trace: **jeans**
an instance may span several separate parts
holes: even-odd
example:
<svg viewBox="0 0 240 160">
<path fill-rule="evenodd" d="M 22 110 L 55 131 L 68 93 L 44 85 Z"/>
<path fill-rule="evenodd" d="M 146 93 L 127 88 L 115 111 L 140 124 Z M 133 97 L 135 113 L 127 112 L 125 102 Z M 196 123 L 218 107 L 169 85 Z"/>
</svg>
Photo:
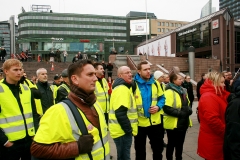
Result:
<svg viewBox="0 0 240 160">
<path fill-rule="evenodd" d="M 136 154 L 136 160 L 146 160 L 146 140 L 147 136 L 149 138 L 151 147 L 153 154 L 152 156 L 153 160 L 162 160 L 163 142 L 163 135 L 162 137 L 163 132 L 161 129 L 161 124 L 157 124 L 159 125 L 154 125 L 146 127 L 139 127 L 138 125 L 138 133 L 134 138 L 134 143 Z"/>
<path fill-rule="evenodd" d="M 132 135 L 130 134 L 126 134 L 122 136 L 117 138 L 113 139 L 115 143 L 117 151 L 117 160 L 128 160 L 132 159 L 130 157 L 130 151 L 132 143 Z"/>
<path fill-rule="evenodd" d="M 64 64 L 66 61 L 66 57 L 64 55 Z"/>
<path fill-rule="evenodd" d="M 185 140 L 186 130 L 188 129 L 184 129 L 182 130 L 175 128 L 177 129 L 171 130 L 167 129 L 166 132 L 167 130 L 168 144 L 167 142 L 166 156 L 167 160 L 173 160 L 173 153 L 175 147 L 175 154 L 176 160 L 182 160 L 183 145 Z"/>
</svg>

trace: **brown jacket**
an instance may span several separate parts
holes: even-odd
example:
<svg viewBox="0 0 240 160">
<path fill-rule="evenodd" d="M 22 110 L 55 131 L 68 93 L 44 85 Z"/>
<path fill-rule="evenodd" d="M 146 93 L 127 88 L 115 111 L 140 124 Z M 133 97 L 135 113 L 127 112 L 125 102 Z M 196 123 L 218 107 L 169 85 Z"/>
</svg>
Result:
<svg viewBox="0 0 240 160">
<path fill-rule="evenodd" d="M 42 144 L 35 142 L 32 143 L 31 148 L 31 154 L 35 157 L 39 158 L 54 159 L 65 159 L 77 157 L 77 156 L 82 153 L 79 153 L 78 144 L 76 140 L 75 142 L 71 142 L 63 144 L 59 143 L 47 144 Z M 98 128 L 100 127 L 98 115 L 94 107 L 93 106 L 89 106 L 81 99 L 77 97 L 74 93 L 70 92 L 68 98 L 84 113 L 87 118 L 92 124 L 93 125 Z"/>
</svg>

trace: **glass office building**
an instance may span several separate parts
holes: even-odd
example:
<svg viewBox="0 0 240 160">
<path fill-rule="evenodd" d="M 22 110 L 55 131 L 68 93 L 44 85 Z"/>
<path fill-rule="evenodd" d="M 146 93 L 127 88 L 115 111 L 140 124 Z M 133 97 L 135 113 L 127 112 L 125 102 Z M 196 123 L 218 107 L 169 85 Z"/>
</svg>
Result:
<svg viewBox="0 0 240 160">
<path fill-rule="evenodd" d="M 8 55 L 10 52 L 10 43 L 11 45 L 10 36 L 11 32 L 10 31 L 10 25 L 7 21 L 4 21 L 0 22 L 0 47 L 5 49 Z"/>
<path fill-rule="evenodd" d="M 28 49 L 35 55 L 39 54 L 43 57 L 47 55 L 52 50 L 56 51 L 58 49 L 61 51 L 66 50 L 70 54 L 74 55 L 79 51 L 85 54 L 89 57 L 94 56 L 97 51 L 100 56 L 100 59 L 104 59 L 107 60 L 110 52 L 114 47 L 119 54 L 123 54 L 127 51 L 131 54 L 135 53 L 134 52 L 133 43 L 129 42 L 130 29 L 129 20 L 125 17 L 110 16 L 94 15 L 76 14 L 64 13 L 54 13 L 52 11 L 48 12 L 25 12 L 18 15 L 19 21 L 19 36 L 18 38 L 19 48 L 24 51 Z"/>
<path fill-rule="evenodd" d="M 235 20 L 240 20 L 240 1 L 238 0 L 219 0 L 219 9 L 222 9 L 228 7 L 230 10 Z"/>
</svg>

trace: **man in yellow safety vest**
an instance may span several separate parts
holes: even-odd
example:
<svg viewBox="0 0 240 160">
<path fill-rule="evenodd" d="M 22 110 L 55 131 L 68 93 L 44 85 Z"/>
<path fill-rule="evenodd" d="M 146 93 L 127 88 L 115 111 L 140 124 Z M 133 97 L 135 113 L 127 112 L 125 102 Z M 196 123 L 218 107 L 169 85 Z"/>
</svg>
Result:
<svg viewBox="0 0 240 160">
<path fill-rule="evenodd" d="M 109 90 L 108 84 L 106 80 L 103 76 L 104 76 L 104 71 L 103 67 L 101 63 L 94 63 L 94 67 L 96 71 L 96 75 L 98 80 L 96 82 L 95 94 L 97 98 L 97 100 L 101 106 L 105 116 L 106 122 L 107 123 L 108 123 L 108 119 L 109 105 L 109 101 L 108 88 Z"/>
<path fill-rule="evenodd" d="M 64 69 L 61 74 L 63 80 L 61 85 L 57 88 L 56 95 L 55 103 L 56 101 L 56 103 L 60 102 L 65 99 L 66 99 L 70 91 L 70 87 L 69 89 L 70 85 L 69 87 L 70 84 L 68 76 L 68 70 L 66 69 Z"/>
<path fill-rule="evenodd" d="M 54 159 L 68 159 L 73 158 L 77 160 L 108 160 L 110 157 L 110 149 L 108 139 L 107 125 L 105 121 L 104 115 L 95 95 L 94 92 L 96 84 L 97 78 L 95 74 L 96 72 L 91 61 L 89 60 L 81 60 L 71 64 L 68 68 L 68 75 L 70 83 L 70 91 L 68 98 L 75 108 L 77 113 L 82 117 L 83 123 L 87 130 L 87 134 L 83 134 L 83 130 L 79 128 L 72 111 L 66 101 L 61 102 L 50 107 L 42 117 L 38 131 L 34 137 L 34 141 L 31 147 L 31 153 L 35 158 Z"/>
<path fill-rule="evenodd" d="M 0 84 L 0 159 L 5 160 L 27 160 L 31 159 L 30 146 L 32 142 L 32 138 L 35 134 L 35 132 L 38 126 L 38 114 L 37 114 L 33 96 L 29 87 L 25 84 L 18 83 L 22 75 L 22 64 L 19 60 L 13 59 L 9 59 L 4 62 L 3 66 L 3 70 L 6 76 L 6 78 Z"/>
<path fill-rule="evenodd" d="M 164 94 L 162 89 L 158 83 L 154 79 L 153 75 L 151 75 L 150 65 L 145 60 L 137 65 L 138 72 L 134 78 L 136 85 L 135 97 L 138 113 L 138 134 L 134 137 L 135 139 L 134 143 L 135 147 L 136 155 L 136 160 L 146 160 L 146 137 L 149 137 L 150 143 L 153 153 L 152 160 L 162 160 L 163 142 L 162 136 L 163 132 L 161 129 L 161 125 L 160 110 L 164 106 L 165 100 Z"/>
<path fill-rule="evenodd" d="M 118 69 L 118 77 L 115 81 L 113 85 L 113 90 L 110 103 L 109 122 L 109 128 L 110 134 L 114 141 L 116 145 L 117 151 L 117 159 L 122 160 L 130 160 L 130 150 L 132 143 L 132 136 L 136 136 L 137 135 L 138 123 L 138 117 L 136 105 L 131 88 L 132 86 L 132 74 L 130 68 L 126 66 L 123 66 Z"/>
</svg>

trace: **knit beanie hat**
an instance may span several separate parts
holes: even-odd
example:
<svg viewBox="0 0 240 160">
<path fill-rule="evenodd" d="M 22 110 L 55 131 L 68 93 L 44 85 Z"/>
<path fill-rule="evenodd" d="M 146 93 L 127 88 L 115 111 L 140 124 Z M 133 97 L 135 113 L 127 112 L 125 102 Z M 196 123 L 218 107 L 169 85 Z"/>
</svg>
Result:
<svg viewBox="0 0 240 160">
<path fill-rule="evenodd" d="M 162 76 L 163 76 L 163 72 L 159 71 L 156 71 L 155 70 L 154 75 L 155 80 L 156 80 Z"/>
</svg>

